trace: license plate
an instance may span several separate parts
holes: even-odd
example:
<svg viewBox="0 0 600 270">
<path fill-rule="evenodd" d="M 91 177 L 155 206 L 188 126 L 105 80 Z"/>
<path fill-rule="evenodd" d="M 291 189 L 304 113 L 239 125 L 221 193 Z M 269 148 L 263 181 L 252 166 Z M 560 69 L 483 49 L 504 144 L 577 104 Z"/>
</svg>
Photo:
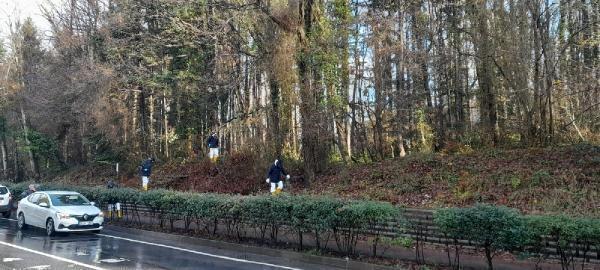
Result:
<svg viewBox="0 0 600 270">
<path fill-rule="evenodd" d="M 78 223 L 80 224 L 78 225 L 84 226 L 88 226 L 93 224 L 93 222 L 91 221 L 83 221 Z"/>
</svg>

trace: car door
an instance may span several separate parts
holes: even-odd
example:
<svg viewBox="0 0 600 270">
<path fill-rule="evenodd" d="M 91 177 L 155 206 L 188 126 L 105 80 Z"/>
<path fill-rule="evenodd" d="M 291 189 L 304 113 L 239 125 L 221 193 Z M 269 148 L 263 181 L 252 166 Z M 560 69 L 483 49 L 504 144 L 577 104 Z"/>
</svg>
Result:
<svg viewBox="0 0 600 270">
<path fill-rule="evenodd" d="M 27 197 L 26 201 L 20 204 L 19 206 L 23 214 L 24 214 L 26 223 L 33 226 L 39 226 L 36 219 L 36 214 L 35 213 L 38 207 L 39 207 L 37 204 L 40 193 L 34 193 Z"/>
<path fill-rule="evenodd" d="M 45 203 L 48 207 L 50 204 L 50 202 L 47 194 L 41 193 L 37 199 L 36 207 L 32 207 L 36 210 L 33 213 L 35 220 L 35 226 L 41 227 L 45 227 L 46 223 L 46 217 L 48 216 L 49 208 L 40 206 L 40 204 Z"/>
</svg>

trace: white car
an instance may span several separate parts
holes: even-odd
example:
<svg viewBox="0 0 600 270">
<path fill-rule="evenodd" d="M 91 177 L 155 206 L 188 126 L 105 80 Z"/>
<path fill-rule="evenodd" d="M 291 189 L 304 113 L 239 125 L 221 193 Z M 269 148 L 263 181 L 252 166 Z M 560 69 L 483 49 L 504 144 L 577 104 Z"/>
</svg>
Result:
<svg viewBox="0 0 600 270">
<path fill-rule="evenodd" d="M 12 208 L 12 195 L 10 191 L 6 186 L 0 185 L 0 212 L 4 218 L 6 218 L 10 217 L 11 212 Z"/>
<path fill-rule="evenodd" d="M 98 232 L 103 228 L 104 216 L 100 209 L 82 195 L 76 192 L 66 191 L 42 191 L 33 193 L 19 202 L 17 211 L 18 225 L 18 229 L 25 229 L 28 225 L 36 227 L 45 228 L 47 236 L 51 236 L 58 232 L 76 232 L 87 231 Z"/>
</svg>

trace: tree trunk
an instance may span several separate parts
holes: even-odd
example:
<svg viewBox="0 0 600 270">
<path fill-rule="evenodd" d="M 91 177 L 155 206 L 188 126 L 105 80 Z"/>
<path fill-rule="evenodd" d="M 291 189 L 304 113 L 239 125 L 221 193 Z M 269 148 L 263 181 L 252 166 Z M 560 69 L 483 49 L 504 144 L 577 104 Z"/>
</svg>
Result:
<svg viewBox="0 0 600 270">
<path fill-rule="evenodd" d="M 492 253 L 490 249 L 490 247 L 486 247 L 485 250 L 486 259 L 488 266 L 488 270 L 493 270 L 493 258 Z"/>
<path fill-rule="evenodd" d="M 139 107 L 139 103 L 138 90 L 134 90 L 133 93 L 133 107 L 131 115 L 132 115 L 131 140 L 133 142 L 133 146 L 135 154 L 139 154 L 140 146 L 139 142 L 138 129 L 138 125 Z"/>
<path fill-rule="evenodd" d="M 270 111 L 271 116 L 270 117 L 272 122 L 269 131 L 273 139 L 274 145 L 274 151 L 275 157 L 280 157 L 282 152 L 283 145 L 282 141 L 282 137 L 280 133 L 280 119 L 279 114 L 280 94 L 280 90 L 277 82 L 273 75 L 269 79 L 270 94 L 271 104 L 272 107 Z"/>
<path fill-rule="evenodd" d="M 58 136 L 58 140 L 56 141 L 60 141 L 62 138 L 62 150 L 61 148 L 62 154 L 62 162 L 66 165 L 70 164 L 69 163 L 68 150 L 69 129 L 70 130 L 68 127 L 64 127 L 62 131 L 61 130 L 61 135 Z"/>
<path fill-rule="evenodd" d="M 299 153 L 298 142 L 299 138 L 298 133 L 298 119 L 297 110 L 295 105 L 292 106 L 292 110 L 291 125 L 292 125 L 291 130 L 291 138 L 292 142 L 291 142 L 294 155 Z"/>
<path fill-rule="evenodd" d="M 149 110 L 149 132 L 148 137 L 150 147 L 149 151 L 149 155 L 155 156 L 155 126 L 154 121 L 155 123 L 154 115 L 155 105 L 154 107 L 155 100 L 154 95 L 154 91 L 151 91 L 151 92 L 149 96 L 149 102 L 148 106 Z"/>
<path fill-rule="evenodd" d="M 374 143 L 376 155 L 380 160 L 384 158 L 383 116 L 383 112 L 385 104 L 385 94 L 387 85 L 386 81 L 387 77 L 386 75 L 388 71 L 385 60 L 386 58 L 382 53 L 383 49 L 379 41 L 376 41 L 376 45 L 374 49 L 374 74 L 375 82 L 374 86 L 375 102 L 374 119 L 375 117 L 374 136 Z"/>
<path fill-rule="evenodd" d="M 338 135 L 338 146 L 342 157 L 346 162 L 350 162 L 351 150 L 351 143 L 350 126 L 348 114 L 350 113 L 349 100 L 350 71 L 349 66 L 349 59 L 350 55 L 349 46 L 349 30 L 351 26 L 351 22 L 350 1 L 339 1 L 340 9 L 342 12 L 338 14 L 340 23 L 338 41 L 341 45 L 339 49 L 339 53 L 340 81 L 340 85 L 338 95 L 341 101 L 341 103 L 337 109 L 337 113 L 334 109 L 335 116 Z"/>
<path fill-rule="evenodd" d="M 359 38 L 356 36 L 353 37 L 354 41 L 354 70 L 352 96 L 351 100 L 352 104 L 350 107 L 350 117 L 349 136 L 354 135 L 353 137 L 349 137 L 349 156 L 352 160 L 353 155 L 356 151 L 356 142 L 357 136 L 356 136 L 358 128 L 357 125 L 357 120 L 358 92 L 360 91 L 359 86 L 359 79 L 361 76 L 362 69 L 360 69 L 359 42 Z M 359 29 L 358 23 L 353 31 L 358 35 Z M 359 14 L 357 9 L 355 12 L 355 17 Z"/>
<path fill-rule="evenodd" d="M 13 166 L 14 166 L 14 178 L 16 182 L 18 182 L 22 180 L 19 166 L 19 159 L 20 159 L 19 155 L 18 146 L 16 142 L 17 141 L 15 141 Z M 17 138 L 12 138 L 15 139 Z"/>
<path fill-rule="evenodd" d="M 300 80 L 300 97 L 301 101 L 300 106 L 302 134 L 302 146 L 304 178 L 305 184 L 308 185 L 314 180 L 317 163 L 317 148 L 319 143 L 318 138 L 318 126 L 315 109 L 317 109 L 316 94 L 311 81 L 312 73 L 312 63 L 311 58 L 312 53 L 310 41 L 313 19 L 313 0 L 299 1 L 299 16 L 302 22 L 302 27 L 299 32 L 300 55 L 298 63 L 298 68 Z"/>
<path fill-rule="evenodd" d="M 0 145 L 2 154 L 2 163 L 3 173 L 4 179 L 7 179 L 8 174 L 7 169 L 8 171 L 7 162 L 7 155 L 6 146 L 6 142 L 5 138 L 2 138 L 2 141 Z"/>
<path fill-rule="evenodd" d="M 80 159 L 81 164 L 86 164 L 88 159 L 88 152 L 86 148 L 85 135 L 85 123 L 81 121 L 79 130 L 80 144 L 80 153 L 81 161 Z"/>
<path fill-rule="evenodd" d="M 168 120 L 169 106 L 167 102 L 167 95 L 166 88 L 163 93 L 163 111 L 164 131 L 164 137 L 165 135 L 164 143 L 165 141 L 164 148 L 165 146 L 164 151 L 166 158 L 169 158 L 169 129 Z"/>
<path fill-rule="evenodd" d="M 478 4 L 478 6 L 473 5 L 473 11 L 477 21 L 477 38 L 475 38 L 475 44 L 477 55 L 477 75 L 479 84 L 480 92 L 479 98 L 482 121 L 487 131 L 491 136 L 492 144 L 494 145 L 498 144 L 497 124 L 496 101 L 496 96 L 494 91 L 493 78 L 493 65 L 494 61 L 493 56 L 492 41 L 489 36 L 487 17 L 485 13 L 486 7 L 484 2 Z"/>
<path fill-rule="evenodd" d="M 554 48 L 553 43 L 551 40 L 550 26 L 551 22 L 551 12 L 548 12 L 550 9 L 548 1 L 545 1 L 545 24 L 543 28 L 544 54 L 545 77 L 545 81 L 546 99 L 545 103 L 547 110 L 548 117 L 547 122 L 547 126 L 543 127 L 546 129 L 546 135 L 545 140 L 546 144 L 551 143 L 553 138 L 553 120 L 552 91 L 555 78 L 554 73 L 555 75 L 554 65 L 552 61 L 554 57 Z"/>
<path fill-rule="evenodd" d="M 24 109 L 23 110 L 23 105 L 21 102 L 20 106 L 20 110 L 22 126 L 24 134 L 24 139 L 27 149 L 32 176 L 37 178 L 38 176 L 37 168 L 35 160 L 33 151 L 31 149 L 31 143 L 29 139 L 29 132 L 28 128 L 26 115 Z"/>
<path fill-rule="evenodd" d="M 433 104 L 431 91 L 429 85 L 430 80 L 429 75 L 427 57 L 428 51 L 425 45 L 427 39 L 422 32 L 425 32 L 426 30 L 418 21 L 416 11 L 412 17 L 413 31 L 417 49 L 417 61 L 420 68 L 420 74 L 419 83 L 422 89 L 422 94 L 425 98 L 428 110 L 432 108 Z"/>
</svg>

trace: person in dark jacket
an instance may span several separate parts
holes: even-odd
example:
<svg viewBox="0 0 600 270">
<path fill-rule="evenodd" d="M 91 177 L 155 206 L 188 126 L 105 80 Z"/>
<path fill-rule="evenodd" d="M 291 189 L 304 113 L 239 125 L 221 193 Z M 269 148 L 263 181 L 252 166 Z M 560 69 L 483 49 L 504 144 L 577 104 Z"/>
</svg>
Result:
<svg viewBox="0 0 600 270">
<path fill-rule="evenodd" d="M 23 192 L 22 191 L 21 198 L 24 198 L 36 192 L 36 189 L 34 184 L 30 184 L 28 187 L 28 189 Z"/>
<path fill-rule="evenodd" d="M 120 203 L 113 199 L 108 200 L 108 211 L 106 216 L 112 218 L 113 211 L 114 212 L 116 212 L 118 218 L 121 218 L 122 216 L 121 206 Z M 116 183 L 111 179 L 109 179 L 107 183 L 107 189 L 109 189 L 118 188 L 118 184 Z"/>
<path fill-rule="evenodd" d="M 107 183 L 107 189 L 111 189 L 116 188 L 119 186 L 111 179 L 109 179 Z"/>
<path fill-rule="evenodd" d="M 207 143 L 209 150 L 209 158 L 212 160 L 210 161 L 216 162 L 218 158 L 219 154 L 219 140 L 216 132 L 213 132 L 209 138 L 208 137 Z"/>
<path fill-rule="evenodd" d="M 154 158 L 148 158 L 143 162 L 141 166 L 140 173 L 142 177 L 142 184 L 144 191 L 148 191 L 148 185 L 150 180 L 150 176 L 152 171 L 152 167 L 154 162 Z"/>
<path fill-rule="evenodd" d="M 280 193 L 282 191 L 283 187 L 283 180 L 281 180 L 281 177 L 284 176 L 286 177 L 286 180 L 290 179 L 290 175 L 286 172 L 281 161 L 277 158 L 271 167 L 270 167 L 266 181 L 266 182 L 271 184 L 270 192 L 275 195 Z"/>
</svg>

